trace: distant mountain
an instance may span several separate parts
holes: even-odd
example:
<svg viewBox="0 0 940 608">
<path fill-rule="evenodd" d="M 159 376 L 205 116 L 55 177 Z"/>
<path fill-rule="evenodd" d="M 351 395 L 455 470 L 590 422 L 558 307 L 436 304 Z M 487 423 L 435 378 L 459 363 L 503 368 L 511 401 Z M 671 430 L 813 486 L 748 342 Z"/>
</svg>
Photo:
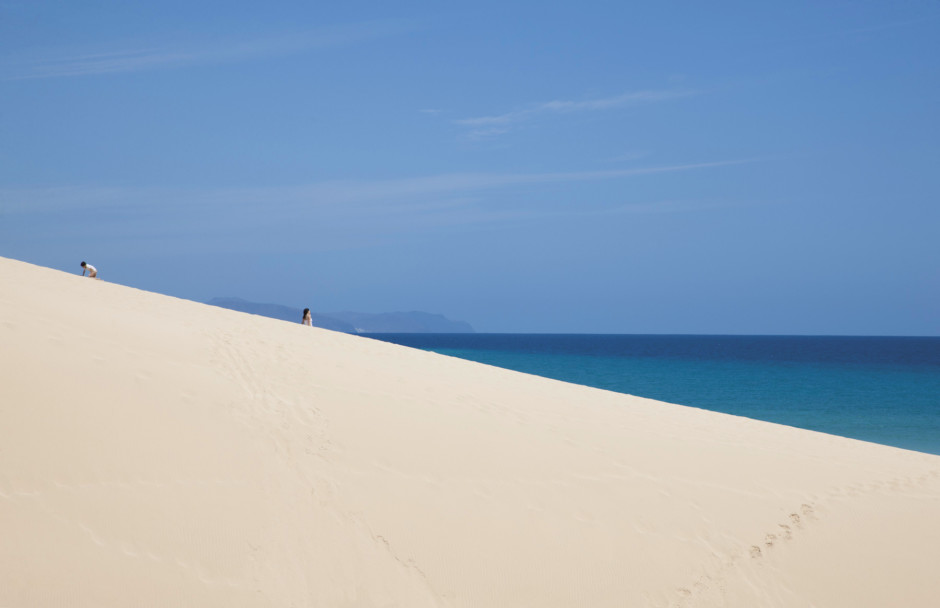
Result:
<svg viewBox="0 0 940 608">
<path fill-rule="evenodd" d="M 351 312 L 315 313 L 311 311 L 313 326 L 348 333 L 474 333 L 472 326 L 466 322 L 449 320 L 442 315 L 416 311 L 374 314 Z M 302 316 L 302 309 L 278 304 L 266 303 L 257 303 L 234 297 L 219 297 L 209 300 L 207 304 L 238 311 L 299 323 Z"/>
<path fill-rule="evenodd" d="M 303 309 L 269 303 L 257 303 L 234 297 L 218 297 L 210 300 L 207 304 L 229 309 L 297 323 L 302 319 Z M 311 311 L 312 324 L 318 327 L 348 333 L 357 333 L 353 325 L 337 319 Z"/>
</svg>

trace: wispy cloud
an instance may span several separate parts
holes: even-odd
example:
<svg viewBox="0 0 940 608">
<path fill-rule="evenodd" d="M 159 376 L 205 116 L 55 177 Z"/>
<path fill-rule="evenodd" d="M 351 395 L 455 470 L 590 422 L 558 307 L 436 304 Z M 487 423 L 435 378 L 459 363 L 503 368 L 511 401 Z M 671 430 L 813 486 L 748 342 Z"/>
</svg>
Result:
<svg viewBox="0 0 940 608">
<path fill-rule="evenodd" d="M 307 185 L 257 188 L 187 190 L 163 188 L 131 188 L 71 186 L 43 188 L 0 188 L 0 214 L 40 214 L 59 211 L 96 209 L 105 211 L 118 208 L 157 206 L 166 209 L 175 206 L 189 208 L 207 208 L 214 212 L 265 204 L 282 211 L 298 208 L 321 210 L 335 208 L 344 212 L 359 204 L 407 203 L 413 209 L 426 208 L 427 203 L 420 201 L 438 197 L 450 198 L 497 189 L 567 182 L 582 182 L 617 179 L 647 175 L 721 168 L 756 162 L 756 158 L 608 170 L 531 173 L 456 173 L 384 180 L 325 181 Z M 394 213 L 404 208 L 397 204 L 387 208 Z M 371 211 L 382 208 L 370 206 Z"/>
<path fill-rule="evenodd" d="M 133 72 L 235 62 L 251 59 L 296 54 L 319 49 L 353 44 L 372 39 L 395 35 L 414 29 L 415 23 L 407 21 L 372 21 L 346 25 L 272 34 L 242 39 L 217 40 L 213 42 L 131 45 L 125 44 L 118 48 L 100 48 L 93 50 L 47 51 L 26 56 L 7 57 L 0 60 L 0 79 L 9 80 L 72 77 Z"/>
<path fill-rule="evenodd" d="M 644 90 L 624 93 L 617 96 L 580 101 L 558 100 L 533 104 L 527 107 L 501 114 L 466 118 L 455 120 L 456 124 L 470 129 L 469 136 L 474 139 L 501 134 L 509 130 L 511 125 L 534 119 L 540 116 L 600 111 L 691 96 L 698 93 L 690 90 Z"/>
<path fill-rule="evenodd" d="M 823 31 L 787 41 L 773 50 L 790 52 L 794 51 L 807 52 L 815 52 L 816 49 L 851 44 L 858 44 L 872 41 L 879 37 L 867 35 L 901 29 L 912 28 L 924 24 L 930 24 L 940 18 L 940 13 L 928 13 L 915 18 L 890 22 L 875 23 L 870 25 L 838 30 Z"/>
<path fill-rule="evenodd" d="M 598 181 L 665 173 L 671 173 L 718 168 L 755 162 L 751 160 L 734 160 L 609 170 L 532 173 L 458 173 L 400 179 L 368 181 L 333 181 L 289 188 L 246 190 L 237 191 L 239 197 L 249 203 L 256 200 L 281 200 L 282 209 L 292 205 L 328 207 L 335 206 L 348 211 L 351 205 L 366 203 L 378 203 L 389 204 L 389 210 L 395 212 L 402 201 L 412 204 L 419 199 L 430 197 L 451 197 L 507 188 L 533 186 L 553 183 Z"/>
<path fill-rule="evenodd" d="M 47 242 L 96 239 L 119 246 L 148 247 L 158 250 L 253 251 L 252 247 L 269 247 L 276 241 L 284 251 L 345 250 L 374 246 L 376 242 L 393 242 L 407 235 L 438 233 L 442 230 L 474 230 L 500 225 L 508 227 L 525 222 L 571 218 L 597 222 L 623 215 L 680 213 L 730 206 L 727 202 L 655 200 L 623 202 L 620 189 L 613 189 L 608 200 L 578 201 L 552 200 L 533 190 L 540 185 L 622 179 L 647 175 L 718 169 L 755 161 L 735 160 L 616 170 L 540 173 L 458 173 L 386 180 L 332 181 L 285 187 L 190 189 L 102 187 L 0 188 L 0 243 L 13 248 L 38 239 Z"/>
</svg>

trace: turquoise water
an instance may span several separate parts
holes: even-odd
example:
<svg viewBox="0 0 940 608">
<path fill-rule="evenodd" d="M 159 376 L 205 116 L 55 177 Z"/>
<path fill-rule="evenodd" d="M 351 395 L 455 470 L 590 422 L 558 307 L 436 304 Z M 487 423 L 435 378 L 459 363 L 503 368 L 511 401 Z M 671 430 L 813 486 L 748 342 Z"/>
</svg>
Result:
<svg viewBox="0 0 940 608">
<path fill-rule="evenodd" d="M 470 334 L 376 334 L 371 337 L 531 374 L 671 402 L 940 455 L 940 338 L 721 336 L 673 336 Z"/>
</svg>

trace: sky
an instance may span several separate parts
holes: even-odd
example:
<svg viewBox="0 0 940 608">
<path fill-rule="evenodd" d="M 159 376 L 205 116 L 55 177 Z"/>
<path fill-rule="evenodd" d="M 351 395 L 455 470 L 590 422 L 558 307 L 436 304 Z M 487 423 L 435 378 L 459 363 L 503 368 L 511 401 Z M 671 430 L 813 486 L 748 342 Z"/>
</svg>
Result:
<svg viewBox="0 0 940 608">
<path fill-rule="evenodd" d="M 339 2 L 335 3 L 0 1 L 0 255 L 79 274 L 83 259 L 97 267 L 103 280 L 199 301 L 222 295 L 329 311 L 428 311 L 468 322 L 481 332 L 898 335 L 940 335 L 940 5 L 930 1 L 656 2 Z"/>
</svg>

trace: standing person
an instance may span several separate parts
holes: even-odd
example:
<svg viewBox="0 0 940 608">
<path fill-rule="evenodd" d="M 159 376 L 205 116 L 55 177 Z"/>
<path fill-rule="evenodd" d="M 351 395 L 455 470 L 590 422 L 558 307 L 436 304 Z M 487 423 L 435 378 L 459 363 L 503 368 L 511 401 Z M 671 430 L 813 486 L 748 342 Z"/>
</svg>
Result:
<svg viewBox="0 0 940 608">
<path fill-rule="evenodd" d="M 303 325 L 312 326 L 312 319 L 311 314 L 309 308 L 305 308 L 303 312 L 302 323 Z"/>
<path fill-rule="evenodd" d="M 85 272 L 88 271 L 89 275 L 88 274 L 89 278 L 97 278 L 97 271 L 95 267 L 89 264 L 82 260 L 81 265 L 82 269 L 83 267 L 83 272 L 82 276 L 85 276 Z"/>
</svg>

